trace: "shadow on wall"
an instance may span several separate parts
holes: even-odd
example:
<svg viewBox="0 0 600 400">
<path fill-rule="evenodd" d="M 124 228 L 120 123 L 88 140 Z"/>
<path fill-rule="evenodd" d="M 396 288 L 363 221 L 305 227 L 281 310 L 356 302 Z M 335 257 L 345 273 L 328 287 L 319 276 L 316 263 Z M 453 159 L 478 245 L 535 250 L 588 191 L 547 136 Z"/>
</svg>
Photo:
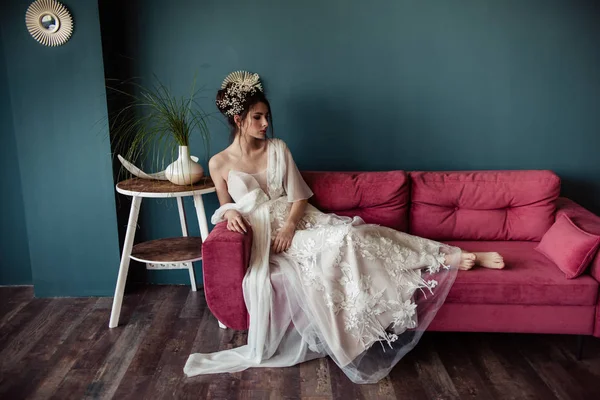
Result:
<svg viewBox="0 0 600 400">
<path fill-rule="evenodd" d="M 600 187 L 593 182 L 594 176 L 587 179 L 576 178 L 568 176 L 564 176 L 559 172 L 556 173 L 561 177 L 561 196 L 569 197 L 571 199 L 575 199 L 575 201 L 597 215 L 600 215 L 600 205 L 597 200 L 600 199 Z"/>
<path fill-rule="evenodd" d="M 136 76 L 135 61 L 138 38 L 138 31 L 137 10 L 140 5 L 140 0 L 130 0 L 126 2 L 115 0 L 100 0 L 98 4 L 99 8 L 105 79 L 107 86 L 117 87 L 116 83 L 128 80 Z M 119 195 L 115 190 L 115 197 L 120 251 L 122 251 L 131 204 L 131 197 Z M 112 123 L 116 114 L 128 103 L 128 97 L 113 90 L 107 89 L 107 106 L 109 118 L 108 125 Z M 146 272 L 145 265 L 132 260 L 130 265 L 128 283 L 146 282 Z M 121 165 L 115 155 L 113 159 L 113 177 L 115 184 L 123 178 Z M 116 153 L 111 135 L 111 153 Z M 127 85 L 128 89 L 133 86 Z"/>
</svg>

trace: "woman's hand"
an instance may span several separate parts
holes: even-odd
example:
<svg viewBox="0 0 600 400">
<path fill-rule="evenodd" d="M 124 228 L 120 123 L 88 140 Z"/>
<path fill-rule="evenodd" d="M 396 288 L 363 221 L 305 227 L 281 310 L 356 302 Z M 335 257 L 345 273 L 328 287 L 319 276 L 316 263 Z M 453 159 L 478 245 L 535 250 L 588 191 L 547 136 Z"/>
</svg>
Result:
<svg viewBox="0 0 600 400">
<path fill-rule="evenodd" d="M 293 237 L 295 233 L 296 226 L 288 222 L 283 225 L 283 226 L 278 233 L 274 240 L 272 244 L 272 249 L 274 253 L 279 253 L 288 249 L 291 245 Z"/>
<path fill-rule="evenodd" d="M 235 210 L 228 210 L 224 215 L 224 217 L 227 221 L 227 230 L 238 232 L 243 234 L 247 233 L 245 222 L 243 218 L 239 212 Z"/>
</svg>

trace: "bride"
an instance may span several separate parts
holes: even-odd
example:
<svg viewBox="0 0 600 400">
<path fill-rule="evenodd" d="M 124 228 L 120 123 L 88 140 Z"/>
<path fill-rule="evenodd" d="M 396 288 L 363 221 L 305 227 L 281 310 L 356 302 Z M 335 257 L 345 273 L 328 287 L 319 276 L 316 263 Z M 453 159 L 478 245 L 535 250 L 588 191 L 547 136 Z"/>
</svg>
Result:
<svg viewBox="0 0 600 400">
<path fill-rule="evenodd" d="M 359 217 L 352 218 L 323 213 L 307 202 L 313 193 L 304 181 L 286 144 L 281 139 L 267 138 L 267 130 L 271 121 L 271 109 L 257 74 L 234 72 L 227 77 L 217 95 L 216 104 L 232 126 L 232 144 L 209 161 L 209 169 L 221 206 L 212 217 L 212 223 L 225 222 L 229 230 L 247 234 L 247 225 L 252 226 L 253 237 L 250 264 L 243 282 L 244 298 L 250 317 L 247 345 L 214 353 L 190 355 L 184 368 L 186 376 L 239 371 L 252 367 L 282 367 L 329 355 L 354 383 L 374 383 L 385 377 L 398 361 L 414 347 L 444 301 L 459 269 L 468 270 L 477 264 L 488 268 L 504 268 L 502 257 L 497 253 L 469 253 L 457 248 L 376 225 L 367 224 Z"/>
</svg>

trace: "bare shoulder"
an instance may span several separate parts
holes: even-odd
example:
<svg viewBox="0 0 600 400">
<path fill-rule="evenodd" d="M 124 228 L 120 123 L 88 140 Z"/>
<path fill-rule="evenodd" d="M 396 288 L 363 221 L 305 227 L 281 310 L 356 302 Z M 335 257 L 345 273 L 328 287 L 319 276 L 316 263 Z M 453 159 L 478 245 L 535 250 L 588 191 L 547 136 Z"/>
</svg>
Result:
<svg viewBox="0 0 600 400">
<path fill-rule="evenodd" d="M 210 170 L 212 171 L 216 171 L 222 168 L 222 167 L 225 163 L 225 156 L 224 151 L 221 152 L 216 154 L 212 156 L 209 160 L 208 165 Z"/>
<path fill-rule="evenodd" d="M 230 157 L 228 153 L 227 148 L 211 157 L 208 163 L 210 173 L 214 180 L 217 176 L 223 178 L 224 180 L 225 172 L 229 171 Z"/>
<path fill-rule="evenodd" d="M 231 158 L 227 150 L 227 148 L 211 157 L 208 164 L 210 175 L 215 185 L 219 201 L 221 205 L 232 202 L 232 200 L 228 193 L 227 184 L 227 174 L 229 173 Z"/>
</svg>

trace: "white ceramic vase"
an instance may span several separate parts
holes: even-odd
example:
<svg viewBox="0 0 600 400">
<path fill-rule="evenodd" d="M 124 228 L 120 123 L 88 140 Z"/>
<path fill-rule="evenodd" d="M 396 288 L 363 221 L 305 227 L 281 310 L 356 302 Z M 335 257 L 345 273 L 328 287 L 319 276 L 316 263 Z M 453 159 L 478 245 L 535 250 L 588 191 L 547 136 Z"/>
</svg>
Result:
<svg viewBox="0 0 600 400">
<path fill-rule="evenodd" d="M 199 181 L 203 176 L 203 170 L 202 166 L 191 159 L 188 146 L 179 146 L 179 150 L 178 159 L 165 168 L 165 177 L 171 182 L 178 185 L 188 185 Z"/>
</svg>

